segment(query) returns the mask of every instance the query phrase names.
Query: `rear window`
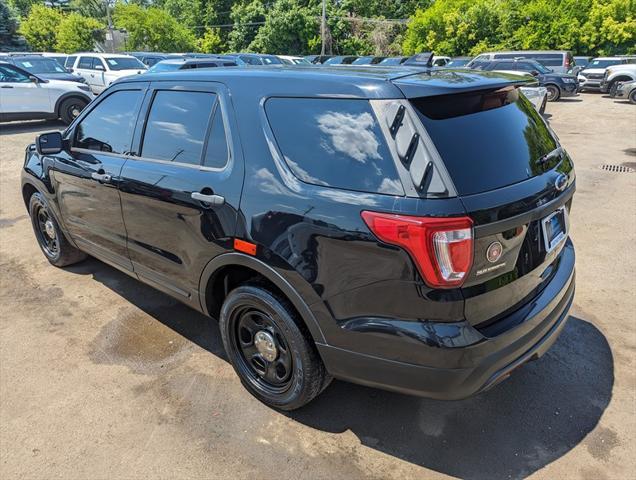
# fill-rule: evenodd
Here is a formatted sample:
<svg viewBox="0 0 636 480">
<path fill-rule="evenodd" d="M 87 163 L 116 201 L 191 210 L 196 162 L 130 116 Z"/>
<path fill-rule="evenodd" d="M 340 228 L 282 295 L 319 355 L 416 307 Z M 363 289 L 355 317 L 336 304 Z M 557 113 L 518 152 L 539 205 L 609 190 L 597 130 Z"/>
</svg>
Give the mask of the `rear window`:
<svg viewBox="0 0 636 480">
<path fill-rule="evenodd" d="M 367 100 L 288 98 L 270 98 L 266 104 L 266 113 L 280 149 L 289 167 L 297 178 L 307 183 L 358 191 L 399 195 L 404 194 L 393 159 L 386 144 L 375 116 Z"/>
<path fill-rule="evenodd" d="M 515 88 L 508 87 L 495 91 L 484 91 L 424 98 L 412 100 L 426 129 L 444 162 L 460 195 L 468 195 L 496 189 L 522 181 L 539 174 L 555 165 L 546 164 L 542 166 L 538 159 L 557 148 L 557 143 L 539 114 L 529 101 L 519 95 Z"/>
</svg>

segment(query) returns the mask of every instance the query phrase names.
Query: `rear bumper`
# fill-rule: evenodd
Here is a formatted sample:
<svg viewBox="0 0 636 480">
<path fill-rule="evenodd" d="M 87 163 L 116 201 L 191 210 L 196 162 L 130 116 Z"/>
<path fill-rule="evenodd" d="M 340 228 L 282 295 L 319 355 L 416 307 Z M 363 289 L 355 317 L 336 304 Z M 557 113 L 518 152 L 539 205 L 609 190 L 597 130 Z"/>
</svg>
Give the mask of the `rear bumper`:
<svg viewBox="0 0 636 480">
<path fill-rule="evenodd" d="M 440 345 L 422 344 L 417 347 L 405 339 L 403 348 L 414 348 L 431 349 L 431 355 L 444 358 L 444 365 L 423 365 L 401 362 L 326 345 L 317 345 L 329 372 L 337 378 L 369 386 L 432 398 L 451 400 L 464 398 L 488 389 L 509 376 L 512 371 L 528 361 L 540 357 L 556 341 L 566 322 L 575 291 L 574 248 L 569 238 L 563 249 L 557 270 L 550 282 L 538 296 L 534 298 L 522 322 L 513 313 L 509 318 L 515 325 L 508 329 L 495 327 L 479 330 L 464 324 L 462 328 L 472 328 L 472 334 L 463 336 L 467 344 L 440 341 Z M 507 317 L 498 321 L 496 325 L 505 324 L 509 319 Z M 504 330 L 500 334 L 489 336 L 492 332 Z"/>
</svg>

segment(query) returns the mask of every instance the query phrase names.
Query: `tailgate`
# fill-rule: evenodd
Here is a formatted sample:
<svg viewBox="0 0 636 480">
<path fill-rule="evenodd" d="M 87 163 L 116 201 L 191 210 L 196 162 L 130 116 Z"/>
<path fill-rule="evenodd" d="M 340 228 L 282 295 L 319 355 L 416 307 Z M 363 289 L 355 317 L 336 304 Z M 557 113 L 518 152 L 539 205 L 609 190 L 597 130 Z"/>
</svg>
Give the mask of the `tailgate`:
<svg viewBox="0 0 636 480">
<path fill-rule="evenodd" d="M 465 317 L 471 324 L 485 326 L 511 313 L 540 293 L 551 279 L 557 268 L 561 252 L 569 229 L 568 218 L 575 186 L 574 172 L 569 158 L 565 154 L 558 167 L 530 180 L 493 192 L 462 197 L 465 208 L 475 223 L 474 232 L 475 237 L 473 266 L 462 288 L 465 299 Z M 565 223 L 564 236 L 555 239 L 551 246 L 547 234 L 550 229 L 550 216 L 564 210 Z"/>
</svg>

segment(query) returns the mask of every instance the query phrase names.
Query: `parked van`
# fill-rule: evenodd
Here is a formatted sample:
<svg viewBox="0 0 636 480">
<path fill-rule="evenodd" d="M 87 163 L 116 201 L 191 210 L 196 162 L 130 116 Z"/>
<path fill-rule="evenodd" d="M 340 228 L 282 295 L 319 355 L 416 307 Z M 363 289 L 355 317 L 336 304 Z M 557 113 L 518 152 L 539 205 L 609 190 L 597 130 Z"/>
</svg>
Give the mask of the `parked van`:
<svg viewBox="0 0 636 480">
<path fill-rule="evenodd" d="M 496 59 L 506 59 L 523 58 L 536 60 L 538 61 L 556 73 L 567 73 L 571 68 L 575 66 L 575 61 L 571 52 L 567 51 L 528 50 L 526 51 L 486 52 L 475 57 L 471 63 L 467 65 L 470 68 L 473 64 L 485 61 L 490 61 Z"/>
</svg>

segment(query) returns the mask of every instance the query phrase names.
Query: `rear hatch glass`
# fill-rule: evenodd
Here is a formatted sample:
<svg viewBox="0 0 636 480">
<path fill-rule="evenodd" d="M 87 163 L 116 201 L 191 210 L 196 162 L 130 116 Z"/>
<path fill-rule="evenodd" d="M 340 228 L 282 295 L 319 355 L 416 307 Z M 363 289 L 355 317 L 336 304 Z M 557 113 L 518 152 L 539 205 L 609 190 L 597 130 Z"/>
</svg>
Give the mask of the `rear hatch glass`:
<svg viewBox="0 0 636 480">
<path fill-rule="evenodd" d="M 513 86 L 500 89 L 412 99 L 412 103 L 416 109 L 423 124 L 442 158 L 460 196 L 474 194 L 496 189 L 523 181 L 540 174 L 547 168 L 543 157 L 557 148 L 557 143 L 543 120 L 532 104 L 520 94 Z"/>
</svg>

